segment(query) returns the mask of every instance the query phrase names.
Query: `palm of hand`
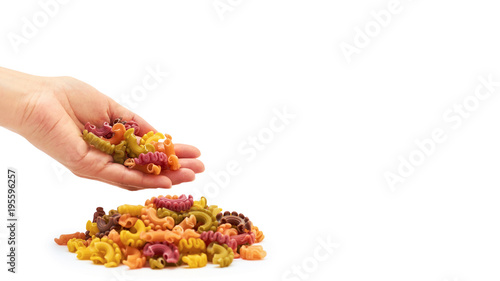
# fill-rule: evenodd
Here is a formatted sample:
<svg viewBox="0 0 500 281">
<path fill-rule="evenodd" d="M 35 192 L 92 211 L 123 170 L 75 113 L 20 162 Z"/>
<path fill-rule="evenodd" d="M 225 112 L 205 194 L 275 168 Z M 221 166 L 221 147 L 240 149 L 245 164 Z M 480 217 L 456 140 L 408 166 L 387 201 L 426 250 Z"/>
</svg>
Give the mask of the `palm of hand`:
<svg viewBox="0 0 500 281">
<path fill-rule="evenodd" d="M 125 120 L 134 120 L 140 125 L 142 134 L 149 131 L 157 131 L 140 117 L 121 106 L 86 83 L 67 77 L 59 78 L 52 78 L 50 83 L 31 95 L 26 107 L 21 122 L 23 127 L 30 131 L 24 133 L 30 142 L 69 168 L 72 172 L 81 177 L 99 180 L 130 190 L 135 190 L 145 188 L 168 188 L 175 184 L 194 180 L 195 174 L 204 171 L 203 163 L 196 159 L 200 154 L 199 150 L 192 146 L 179 144 L 174 146 L 182 168 L 177 171 L 164 171 L 158 176 L 150 175 L 137 171 L 129 169 L 122 165 L 114 163 L 112 157 L 90 147 L 81 137 L 85 123 L 101 124 L 105 121 L 121 117 Z"/>
</svg>

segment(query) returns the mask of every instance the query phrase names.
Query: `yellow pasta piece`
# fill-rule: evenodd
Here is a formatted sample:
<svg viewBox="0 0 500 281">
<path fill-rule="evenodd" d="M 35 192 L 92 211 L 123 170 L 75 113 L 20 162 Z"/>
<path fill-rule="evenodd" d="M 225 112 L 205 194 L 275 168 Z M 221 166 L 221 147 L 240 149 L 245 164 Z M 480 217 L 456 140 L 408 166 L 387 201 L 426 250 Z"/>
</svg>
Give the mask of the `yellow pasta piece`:
<svg viewBox="0 0 500 281">
<path fill-rule="evenodd" d="M 90 258 L 94 263 L 102 264 L 106 267 L 115 267 L 119 265 L 122 259 L 122 253 L 118 245 L 111 240 L 106 237 L 104 237 L 99 240 L 101 241 L 96 241 L 94 244 L 96 251 Z"/>
<path fill-rule="evenodd" d="M 208 205 L 208 210 L 211 211 L 213 216 L 215 216 L 222 211 L 222 208 L 220 208 L 216 205 L 210 205 L 209 207 Z"/>
<path fill-rule="evenodd" d="M 137 140 L 135 135 L 134 134 L 134 130 L 135 129 L 131 128 L 125 132 L 124 136 L 125 140 L 127 143 L 127 147 L 126 151 L 127 151 L 129 157 L 134 158 L 138 157 L 139 154 L 150 152 L 155 152 L 155 147 L 151 144 L 147 144 L 142 146 L 137 143 Z"/>
<path fill-rule="evenodd" d="M 150 258 L 149 260 L 149 264 L 152 270 L 153 269 L 163 269 L 166 265 L 167 263 L 163 257 L 160 257 L 156 258 Z"/>
<path fill-rule="evenodd" d="M 73 253 L 77 251 L 78 249 L 87 247 L 85 246 L 85 242 L 87 242 L 83 239 L 73 238 L 69 240 L 68 239 L 67 245 L 68 251 Z"/>
<path fill-rule="evenodd" d="M 197 268 L 206 266 L 207 262 L 207 255 L 204 253 L 199 254 L 201 255 L 186 255 L 182 257 L 182 261 L 187 264 L 191 268 Z"/>
<path fill-rule="evenodd" d="M 178 249 L 180 254 L 186 255 L 199 254 L 206 252 L 206 246 L 204 241 L 198 238 L 190 238 L 188 239 L 181 239 L 178 244 Z"/>
<path fill-rule="evenodd" d="M 97 226 L 97 223 L 93 223 L 89 220 L 88 219 L 86 226 L 86 230 L 89 231 L 89 236 L 93 236 L 99 232 L 99 230 Z"/>
<path fill-rule="evenodd" d="M 120 233 L 120 239 L 125 246 L 130 246 L 138 248 L 143 246 L 145 244 L 145 240 L 141 239 L 140 237 L 142 233 L 150 230 L 150 227 L 146 227 L 141 219 L 137 220 L 134 226 L 129 230 L 122 230 Z"/>
<path fill-rule="evenodd" d="M 155 133 L 152 131 L 150 131 L 141 138 L 140 143 L 142 145 L 151 144 L 152 141 L 157 142 L 161 139 L 163 139 L 166 137 L 161 133 L 159 132 Z"/>
<path fill-rule="evenodd" d="M 141 205 L 133 205 L 125 204 L 123 205 L 122 205 L 117 208 L 119 214 L 120 213 L 121 215 L 125 214 L 129 214 L 132 216 L 140 216 L 143 208 L 145 207 Z"/>
<path fill-rule="evenodd" d="M 114 153 L 115 147 L 116 146 L 109 143 L 109 142 L 98 137 L 92 133 L 91 133 L 84 129 L 83 134 L 83 139 L 88 143 L 101 151 L 106 153 L 110 155 Z"/>
<path fill-rule="evenodd" d="M 202 196 L 199 201 L 195 201 L 193 202 L 193 206 L 199 208 L 203 209 L 207 207 L 207 202 L 206 198 Z"/>
<path fill-rule="evenodd" d="M 229 266 L 232 262 L 234 258 L 234 253 L 232 249 L 225 244 L 221 245 L 215 243 L 211 243 L 207 248 L 207 252 L 209 259 L 210 260 L 215 264 L 219 264 L 221 268 L 222 267 L 226 267 Z"/>
<path fill-rule="evenodd" d="M 82 247 L 78 248 L 76 252 L 77 256 L 78 259 L 83 260 L 90 260 L 91 256 L 97 251 L 94 246 L 95 241 L 99 241 L 100 239 L 96 237 L 95 236 L 87 247 Z"/>
</svg>

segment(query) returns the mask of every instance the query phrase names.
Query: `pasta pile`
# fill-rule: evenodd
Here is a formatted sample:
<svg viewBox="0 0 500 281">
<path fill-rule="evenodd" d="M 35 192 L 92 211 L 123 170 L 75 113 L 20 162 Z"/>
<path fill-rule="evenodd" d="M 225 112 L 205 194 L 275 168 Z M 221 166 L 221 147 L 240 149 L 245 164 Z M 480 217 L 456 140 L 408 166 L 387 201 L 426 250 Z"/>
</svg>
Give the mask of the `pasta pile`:
<svg viewBox="0 0 500 281">
<path fill-rule="evenodd" d="M 98 128 L 94 125 L 87 123 L 83 132 L 83 139 L 90 145 L 103 152 L 113 156 L 114 162 L 122 164 L 129 168 L 141 171 L 145 173 L 157 175 L 164 169 L 177 170 L 180 168 L 179 160 L 175 153 L 171 135 L 151 131 L 145 134 L 139 140 L 134 133 L 139 133 L 140 129 L 138 124 L 133 121 L 125 121 L 118 117 L 111 126 L 108 122 L 104 122 L 103 126 Z"/>
<path fill-rule="evenodd" d="M 191 195 L 172 196 L 168 195 L 156 197 L 146 200 L 144 205 L 119 205 L 116 210 L 111 210 L 106 214 L 102 207 L 97 208 L 92 221 L 87 221 L 85 233 L 79 232 L 71 234 L 66 234 L 54 239 L 57 244 L 66 245 L 69 251 L 75 253 L 80 260 L 90 260 L 94 263 L 103 265 L 107 267 L 115 267 L 123 263 L 131 269 L 136 269 L 148 266 L 153 269 L 161 269 L 169 266 L 200 267 L 206 266 L 208 262 L 224 267 L 228 266 L 237 258 L 249 260 L 257 260 L 265 258 L 266 254 L 261 245 L 252 245 L 263 240 L 265 235 L 247 217 L 240 213 L 224 211 L 216 205 L 208 205 L 205 196 L 198 201 L 194 201 Z"/>
</svg>

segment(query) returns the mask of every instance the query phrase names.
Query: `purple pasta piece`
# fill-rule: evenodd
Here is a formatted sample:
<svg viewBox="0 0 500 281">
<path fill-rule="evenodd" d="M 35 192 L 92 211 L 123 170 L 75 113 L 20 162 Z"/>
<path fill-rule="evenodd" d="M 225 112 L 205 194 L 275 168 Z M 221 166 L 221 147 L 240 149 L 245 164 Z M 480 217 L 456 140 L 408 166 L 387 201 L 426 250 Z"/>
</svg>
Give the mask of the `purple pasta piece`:
<svg viewBox="0 0 500 281">
<path fill-rule="evenodd" d="M 251 231 L 252 226 L 252 222 L 249 219 L 249 218 L 240 213 L 233 211 L 234 212 L 225 211 L 227 212 L 217 214 L 216 219 L 222 224 L 229 223 L 233 226 L 238 230 L 238 233 L 245 233 L 249 231 Z"/>
<path fill-rule="evenodd" d="M 161 207 L 174 211 L 178 212 L 185 211 L 189 210 L 193 205 L 194 201 L 193 202 L 193 197 L 194 196 L 190 195 L 187 197 L 183 194 L 177 199 L 171 199 L 164 197 L 155 198 L 153 202 L 156 206 L 157 208 L 161 208 Z"/>
<path fill-rule="evenodd" d="M 110 133 L 111 133 L 112 126 L 110 126 L 108 122 L 104 122 L 103 127 L 99 128 L 98 128 L 94 125 L 93 125 L 88 122 L 85 125 L 85 129 L 89 132 L 90 132 L 99 137 L 104 137 Z"/>
<path fill-rule="evenodd" d="M 168 158 L 165 153 L 161 152 L 149 152 L 147 153 L 139 154 L 138 158 L 134 158 L 135 164 L 142 165 L 146 165 L 152 163 L 156 165 L 162 166 L 162 168 L 168 166 Z"/>
<path fill-rule="evenodd" d="M 177 247 L 173 244 L 166 242 L 162 242 L 160 243 L 148 243 L 144 246 L 143 251 L 144 256 L 149 257 L 157 256 L 161 256 L 169 263 L 177 263 L 179 259 L 180 255 Z"/>
<path fill-rule="evenodd" d="M 219 232 L 208 231 L 206 232 L 202 232 L 200 236 L 200 239 L 204 241 L 206 245 L 208 245 L 213 242 L 216 242 L 220 244 L 224 244 L 228 245 L 231 249 L 236 250 L 237 246 L 238 245 L 236 240 L 232 238 L 235 236 L 233 236 L 225 235 Z"/>
<path fill-rule="evenodd" d="M 106 214 L 106 213 L 102 207 L 97 207 L 96 210 L 96 212 L 94 212 L 93 219 L 93 221 L 91 222 L 95 223 L 97 219 L 97 217 L 101 217 Z"/>
<path fill-rule="evenodd" d="M 96 234 L 97 237 L 101 238 L 106 235 L 108 235 L 110 231 L 114 229 L 119 231 L 121 229 L 121 225 L 119 224 L 119 220 L 121 216 L 119 213 L 117 213 L 109 217 L 109 221 L 107 223 L 103 217 L 97 217 L 96 221 L 98 229 L 99 229 L 99 233 Z"/>
</svg>

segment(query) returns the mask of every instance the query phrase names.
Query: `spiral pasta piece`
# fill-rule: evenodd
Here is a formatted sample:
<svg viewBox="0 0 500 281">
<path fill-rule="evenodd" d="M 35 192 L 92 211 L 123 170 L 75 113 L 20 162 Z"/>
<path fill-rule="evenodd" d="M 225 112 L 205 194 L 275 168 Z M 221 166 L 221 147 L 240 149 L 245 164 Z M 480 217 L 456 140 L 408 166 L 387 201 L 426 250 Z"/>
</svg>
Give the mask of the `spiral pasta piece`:
<svg viewBox="0 0 500 281">
<path fill-rule="evenodd" d="M 188 210 L 192 207 L 193 203 L 193 198 L 190 194 L 188 198 L 184 194 L 177 198 L 161 197 L 157 198 L 154 200 L 154 204 L 159 208 L 166 208 L 170 210 L 179 212 Z"/>
<path fill-rule="evenodd" d="M 200 253 L 202 254 L 194 255 L 187 255 L 182 257 L 182 261 L 187 264 L 191 268 L 196 268 L 203 267 L 207 265 L 207 255 L 204 253 Z"/>
<path fill-rule="evenodd" d="M 239 253 L 242 259 L 251 260 L 259 260 L 264 258 L 267 254 L 263 249 L 264 248 L 260 245 L 253 245 L 249 246 L 243 245 L 240 249 Z"/>
<path fill-rule="evenodd" d="M 195 254 L 199 254 L 206 251 L 206 245 L 204 241 L 198 238 L 198 239 L 194 238 L 191 238 L 187 239 L 181 239 L 178 243 L 178 249 L 180 254 L 184 255 Z"/>
<path fill-rule="evenodd" d="M 219 244 L 225 244 L 235 251 L 237 249 L 237 245 L 238 245 L 236 240 L 232 239 L 233 236 L 231 237 L 227 235 L 224 235 L 218 232 L 208 231 L 206 232 L 201 233 L 200 239 L 201 239 L 208 245 L 212 243 L 213 242 L 215 242 Z"/>
<path fill-rule="evenodd" d="M 114 153 L 115 147 L 115 145 L 111 144 L 108 142 L 91 133 L 84 129 L 83 134 L 83 139 L 88 143 L 97 149 L 110 155 Z"/>
<path fill-rule="evenodd" d="M 166 154 L 156 151 L 155 153 L 151 152 L 140 154 L 137 158 L 133 158 L 136 165 L 146 165 L 151 163 L 162 167 L 168 167 L 168 159 L 166 155 Z"/>
</svg>

